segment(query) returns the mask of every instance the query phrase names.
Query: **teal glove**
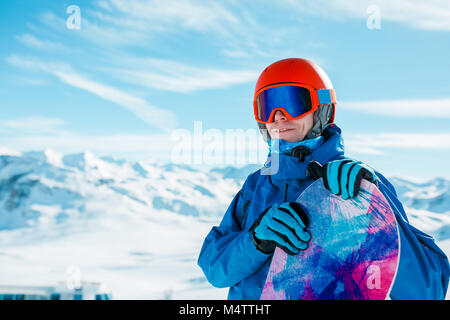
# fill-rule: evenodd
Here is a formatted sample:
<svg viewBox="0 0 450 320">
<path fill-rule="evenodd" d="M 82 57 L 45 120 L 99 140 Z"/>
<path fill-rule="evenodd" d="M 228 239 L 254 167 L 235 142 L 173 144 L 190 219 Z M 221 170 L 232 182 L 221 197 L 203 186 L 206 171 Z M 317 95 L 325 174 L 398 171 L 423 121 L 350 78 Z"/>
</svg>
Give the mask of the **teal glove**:
<svg viewBox="0 0 450 320">
<path fill-rule="evenodd" d="M 334 194 L 339 195 L 344 199 L 348 199 L 357 196 L 359 192 L 362 179 L 365 179 L 377 185 L 376 175 L 373 169 L 361 162 L 347 159 L 345 160 L 337 160 L 326 163 L 322 168 L 318 162 L 311 162 L 308 167 L 309 172 L 313 177 L 315 179 L 322 177 L 323 178 L 324 186 Z"/>
<path fill-rule="evenodd" d="M 275 204 L 269 207 L 260 215 L 251 228 L 254 242 L 258 250 L 268 254 L 274 252 L 276 245 L 291 255 L 297 254 L 300 250 L 304 250 L 308 247 L 307 243 L 311 238 L 310 234 L 305 230 L 308 224 L 307 216 L 299 204 L 295 202 L 287 202 L 280 204 Z"/>
</svg>

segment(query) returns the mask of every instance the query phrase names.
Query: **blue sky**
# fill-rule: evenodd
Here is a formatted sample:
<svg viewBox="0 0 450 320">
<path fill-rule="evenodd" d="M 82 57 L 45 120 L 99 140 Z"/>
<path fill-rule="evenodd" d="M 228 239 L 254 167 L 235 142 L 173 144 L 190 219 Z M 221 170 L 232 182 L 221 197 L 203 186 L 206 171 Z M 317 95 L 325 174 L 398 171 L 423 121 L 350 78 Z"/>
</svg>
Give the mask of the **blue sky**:
<svg viewBox="0 0 450 320">
<path fill-rule="evenodd" d="M 174 129 L 194 133 L 194 121 L 202 120 L 202 130 L 256 130 L 252 109 L 253 90 L 258 74 L 269 64 L 282 58 L 301 57 L 313 60 L 327 72 L 337 93 L 336 123 L 342 128 L 348 155 L 366 162 L 386 175 L 428 179 L 438 176 L 450 178 L 450 76 L 450 5 L 445 1 L 358 1 L 354 0 L 254 1 L 144 1 L 108 0 L 86 1 L 17 0 L 0 2 L 0 134 L 0 152 L 7 153 L 50 148 L 65 153 L 89 150 L 96 154 L 138 159 L 152 158 L 169 162 L 173 143 L 170 138 Z M 78 5 L 81 16 L 81 29 L 68 29 L 66 23 L 70 15 L 66 11 L 70 5 Z M 373 15 L 370 5 L 379 10 L 381 29 L 368 29 L 367 22 Z M 261 138 L 257 150 L 265 154 L 265 146 Z"/>
</svg>

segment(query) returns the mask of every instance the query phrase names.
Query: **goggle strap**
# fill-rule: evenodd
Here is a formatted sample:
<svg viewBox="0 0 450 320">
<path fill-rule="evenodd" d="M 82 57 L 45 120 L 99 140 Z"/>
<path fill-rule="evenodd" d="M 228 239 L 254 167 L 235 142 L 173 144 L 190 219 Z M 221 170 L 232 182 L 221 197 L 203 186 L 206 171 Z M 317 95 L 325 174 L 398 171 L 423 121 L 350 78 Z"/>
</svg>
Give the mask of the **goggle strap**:
<svg viewBox="0 0 450 320">
<path fill-rule="evenodd" d="M 319 104 L 327 104 L 336 103 L 336 99 L 334 90 L 332 89 L 318 89 L 317 91 L 319 102 Z"/>
</svg>

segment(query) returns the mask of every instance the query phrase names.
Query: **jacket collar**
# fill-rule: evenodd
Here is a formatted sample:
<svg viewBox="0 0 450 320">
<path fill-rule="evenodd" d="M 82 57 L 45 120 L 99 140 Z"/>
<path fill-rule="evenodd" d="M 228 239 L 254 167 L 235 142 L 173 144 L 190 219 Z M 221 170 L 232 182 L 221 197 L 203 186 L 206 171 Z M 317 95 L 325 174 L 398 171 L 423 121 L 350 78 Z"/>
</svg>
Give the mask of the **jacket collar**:
<svg viewBox="0 0 450 320">
<path fill-rule="evenodd" d="M 335 123 L 334 125 L 325 129 L 322 135 L 324 137 L 324 141 L 319 145 L 312 149 L 303 150 L 296 156 L 289 155 L 284 153 L 269 153 L 267 162 L 261 172 L 263 175 L 269 175 L 273 183 L 277 184 L 286 182 L 286 180 L 297 179 L 304 179 L 308 177 L 306 172 L 309 162 L 314 160 L 319 162 L 322 165 L 343 155 L 344 153 L 344 146 L 343 139 L 341 135 L 341 130 Z"/>
</svg>

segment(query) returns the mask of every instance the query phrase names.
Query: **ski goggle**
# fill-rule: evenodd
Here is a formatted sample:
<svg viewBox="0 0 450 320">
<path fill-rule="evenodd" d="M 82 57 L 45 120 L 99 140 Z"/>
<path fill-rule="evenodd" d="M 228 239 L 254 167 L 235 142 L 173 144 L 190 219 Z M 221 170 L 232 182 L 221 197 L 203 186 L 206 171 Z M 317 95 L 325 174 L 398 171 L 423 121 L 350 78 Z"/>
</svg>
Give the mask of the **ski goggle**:
<svg viewBox="0 0 450 320">
<path fill-rule="evenodd" d="M 286 117 L 290 120 L 297 119 L 317 110 L 319 105 L 330 103 L 336 104 L 336 99 L 334 89 L 316 89 L 302 84 L 294 83 L 284 83 L 269 86 L 262 89 L 256 94 L 256 98 L 254 102 L 254 113 L 256 121 L 263 123 L 271 123 L 277 110 L 281 110 Z"/>
</svg>

